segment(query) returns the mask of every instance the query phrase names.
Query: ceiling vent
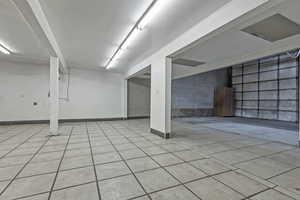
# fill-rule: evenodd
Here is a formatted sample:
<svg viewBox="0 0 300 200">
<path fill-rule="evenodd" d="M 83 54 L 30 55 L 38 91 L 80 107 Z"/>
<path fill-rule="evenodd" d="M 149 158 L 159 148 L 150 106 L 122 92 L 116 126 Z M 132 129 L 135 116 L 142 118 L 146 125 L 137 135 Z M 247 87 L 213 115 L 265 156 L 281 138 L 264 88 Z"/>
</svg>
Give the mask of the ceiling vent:
<svg viewBox="0 0 300 200">
<path fill-rule="evenodd" d="M 144 72 L 144 76 L 151 76 L 151 72 L 146 72 L 145 74 Z"/>
<path fill-rule="evenodd" d="M 256 23 L 241 30 L 242 31 L 250 34 L 256 37 L 257 37 L 261 38 L 270 42 L 274 42 L 280 40 L 299 34 L 300 34 L 300 25 L 292 21 L 286 17 L 280 14 L 276 14 L 274 15 Z"/>
<path fill-rule="evenodd" d="M 178 58 L 179 59 L 175 59 L 171 62 L 174 64 L 189 66 L 194 67 L 205 64 L 205 62 L 202 62 L 193 60 Z"/>
</svg>

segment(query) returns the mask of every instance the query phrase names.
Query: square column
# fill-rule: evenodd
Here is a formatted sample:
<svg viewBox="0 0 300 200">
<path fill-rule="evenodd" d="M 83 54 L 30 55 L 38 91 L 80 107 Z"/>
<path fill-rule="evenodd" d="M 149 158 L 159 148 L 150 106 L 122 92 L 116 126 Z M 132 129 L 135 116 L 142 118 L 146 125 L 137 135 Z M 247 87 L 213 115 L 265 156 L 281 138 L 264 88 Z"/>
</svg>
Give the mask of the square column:
<svg viewBox="0 0 300 200">
<path fill-rule="evenodd" d="M 171 130 L 171 90 L 172 68 L 172 59 L 167 57 L 162 57 L 156 59 L 154 63 L 152 63 L 151 68 L 151 103 L 150 124 L 151 132 L 164 138 L 169 138 Z"/>
<path fill-rule="evenodd" d="M 299 120 L 300 116 L 300 86 L 299 82 L 300 74 L 300 55 L 297 59 L 297 63 L 298 65 L 297 67 L 298 71 L 297 69 L 298 75 L 298 80 L 297 78 L 298 84 L 297 84 L 298 86 L 298 146 L 300 149 L 300 118 Z"/>
<path fill-rule="evenodd" d="M 58 123 L 59 103 L 59 59 L 56 57 L 50 57 L 50 134 L 53 135 L 57 135 L 58 133 Z"/>
<path fill-rule="evenodd" d="M 126 79 L 124 79 L 123 84 L 123 96 L 122 94 L 123 98 L 123 119 L 127 119 L 128 117 L 128 80 Z"/>
</svg>

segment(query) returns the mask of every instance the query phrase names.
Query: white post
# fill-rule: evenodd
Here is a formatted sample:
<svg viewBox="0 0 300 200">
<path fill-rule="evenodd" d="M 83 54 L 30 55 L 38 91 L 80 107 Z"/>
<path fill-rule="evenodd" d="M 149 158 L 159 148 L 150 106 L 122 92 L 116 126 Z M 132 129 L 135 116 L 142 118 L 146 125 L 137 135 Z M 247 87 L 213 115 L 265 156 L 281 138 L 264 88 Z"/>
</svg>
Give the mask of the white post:
<svg viewBox="0 0 300 200">
<path fill-rule="evenodd" d="M 171 130 L 171 89 L 172 63 L 171 58 L 161 56 L 157 60 L 151 64 L 151 103 L 150 124 L 151 132 L 155 134 L 165 138 L 169 138 Z"/>
<path fill-rule="evenodd" d="M 298 146 L 300 149 L 300 118 L 299 120 L 300 116 L 300 99 L 299 101 L 300 97 L 300 89 L 299 84 L 296 84 L 298 85 L 297 91 L 298 89 Z M 297 73 L 298 77 L 298 83 L 299 83 L 300 73 L 300 68 L 299 70 L 300 66 L 300 57 L 298 57 L 296 62 L 297 62 L 298 71 L 297 69 L 298 75 Z"/>
<path fill-rule="evenodd" d="M 300 116 L 300 99 L 299 101 L 300 97 L 300 88 L 298 83 L 298 146 L 300 149 L 300 118 L 299 120 Z M 300 73 L 300 68 L 299 70 L 300 66 L 300 58 L 299 56 L 297 61 L 298 63 L 298 81 L 299 83 Z"/>
<path fill-rule="evenodd" d="M 50 134 L 53 135 L 57 135 L 58 133 L 58 122 L 59 102 L 59 59 L 56 57 L 50 57 Z"/>
<path fill-rule="evenodd" d="M 166 57 L 166 91 L 166 108 L 165 106 L 166 112 L 165 110 L 166 115 L 165 118 L 166 116 L 165 122 L 166 120 L 166 133 L 171 134 L 171 103 L 172 79 L 172 58 Z M 170 136 L 166 136 L 164 137 L 168 137 Z"/>
<path fill-rule="evenodd" d="M 123 86 L 122 91 L 122 117 L 124 120 L 128 118 L 127 109 L 127 103 L 128 105 L 127 100 L 128 102 L 127 96 L 128 90 L 127 81 L 128 83 L 127 79 L 123 79 L 125 80 L 122 80 L 122 88 Z"/>
</svg>

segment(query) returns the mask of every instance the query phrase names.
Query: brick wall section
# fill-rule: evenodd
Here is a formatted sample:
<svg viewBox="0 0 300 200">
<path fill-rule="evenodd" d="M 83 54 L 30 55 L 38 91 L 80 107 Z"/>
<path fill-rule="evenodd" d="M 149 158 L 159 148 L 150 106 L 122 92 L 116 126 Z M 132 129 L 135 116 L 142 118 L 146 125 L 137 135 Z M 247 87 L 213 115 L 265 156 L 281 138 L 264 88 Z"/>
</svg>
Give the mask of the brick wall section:
<svg viewBox="0 0 300 200">
<path fill-rule="evenodd" d="M 278 120 L 295 122 L 299 121 L 298 110 L 298 93 L 299 83 L 298 79 L 299 59 L 290 58 L 286 53 L 245 63 L 238 65 L 232 67 L 232 82 L 235 93 L 235 116 L 254 118 Z"/>
</svg>

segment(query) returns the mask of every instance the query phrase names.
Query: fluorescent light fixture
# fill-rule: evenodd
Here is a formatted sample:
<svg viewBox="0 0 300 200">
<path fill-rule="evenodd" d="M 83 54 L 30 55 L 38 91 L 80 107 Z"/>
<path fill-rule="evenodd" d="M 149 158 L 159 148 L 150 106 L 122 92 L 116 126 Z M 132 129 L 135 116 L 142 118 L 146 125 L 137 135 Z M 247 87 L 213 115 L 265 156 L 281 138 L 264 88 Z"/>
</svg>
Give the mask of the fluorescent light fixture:
<svg viewBox="0 0 300 200">
<path fill-rule="evenodd" d="M 117 62 L 117 60 L 110 60 L 108 64 L 107 65 L 106 69 L 110 69 L 110 68 L 114 67 Z"/>
<path fill-rule="evenodd" d="M 152 6 L 148 12 L 147 12 L 139 23 L 138 26 L 138 28 L 143 29 L 149 22 L 150 21 L 152 20 L 154 16 L 158 13 L 162 6 L 161 7 L 162 2 L 166 1 L 168 0 L 157 0 Z"/>
<path fill-rule="evenodd" d="M 138 35 L 142 30 L 162 9 L 166 7 L 170 0 L 153 0 L 151 4 L 150 5 L 139 20 L 137 22 L 123 41 L 119 47 L 115 52 L 110 60 L 106 66 L 106 70 L 107 69 L 111 68 L 116 60 L 120 59 L 121 56 L 124 50 L 128 49 L 129 46 L 132 45 L 133 41 L 137 38 Z"/>
<path fill-rule="evenodd" d="M 1 52 L 8 55 L 10 54 L 10 52 L 6 46 L 4 46 L 1 42 L 0 45 L 0 52 Z"/>
<path fill-rule="evenodd" d="M 112 68 L 113 64 L 112 60 L 110 61 L 109 61 L 106 67 L 106 69 L 108 69 Z"/>
<path fill-rule="evenodd" d="M 133 42 L 136 38 L 138 34 L 140 31 L 138 28 L 134 28 L 134 30 L 132 32 L 122 45 L 121 48 L 122 49 L 124 50 L 128 48 Z"/>
<path fill-rule="evenodd" d="M 157 1 L 153 3 L 151 7 L 148 11 L 143 17 L 140 21 L 138 25 L 138 28 L 143 29 L 147 26 L 148 23 L 164 9 L 169 4 L 170 0 L 157 0 Z"/>
<path fill-rule="evenodd" d="M 119 49 L 113 58 L 113 60 L 117 60 L 120 59 L 121 56 L 123 52 L 123 50 Z"/>
</svg>

